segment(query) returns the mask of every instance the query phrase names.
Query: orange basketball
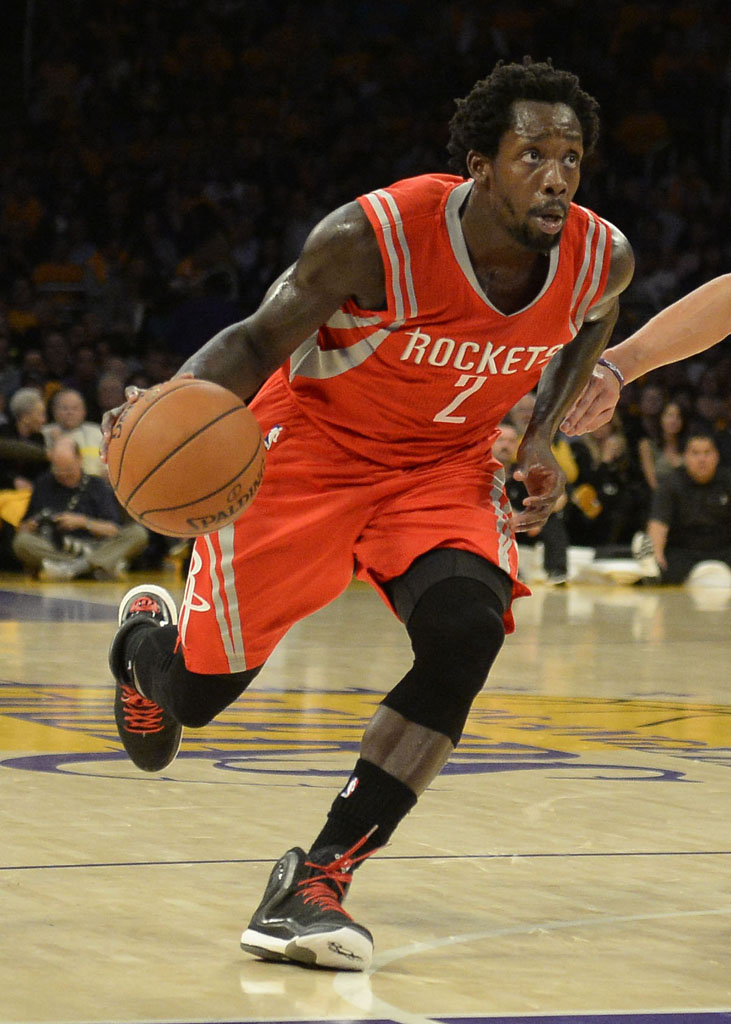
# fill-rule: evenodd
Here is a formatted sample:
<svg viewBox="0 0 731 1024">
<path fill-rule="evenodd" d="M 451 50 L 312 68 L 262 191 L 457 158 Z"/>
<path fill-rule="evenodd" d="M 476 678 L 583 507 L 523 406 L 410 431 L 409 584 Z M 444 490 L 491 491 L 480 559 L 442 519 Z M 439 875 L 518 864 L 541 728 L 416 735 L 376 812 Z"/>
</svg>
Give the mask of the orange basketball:
<svg viewBox="0 0 731 1024">
<path fill-rule="evenodd" d="M 264 471 L 265 452 L 262 434 L 254 416 L 238 397 L 224 387 L 203 380 L 177 378 L 143 391 L 137 400 L 126 407 L 114 426 L 106 455 L 110 481 L 118 500 L 132 518 L 156 533 L 179 537 L 189 537 L 209 533 L 232 522 L 246 509 L 258 491 Z"/>
</svg>

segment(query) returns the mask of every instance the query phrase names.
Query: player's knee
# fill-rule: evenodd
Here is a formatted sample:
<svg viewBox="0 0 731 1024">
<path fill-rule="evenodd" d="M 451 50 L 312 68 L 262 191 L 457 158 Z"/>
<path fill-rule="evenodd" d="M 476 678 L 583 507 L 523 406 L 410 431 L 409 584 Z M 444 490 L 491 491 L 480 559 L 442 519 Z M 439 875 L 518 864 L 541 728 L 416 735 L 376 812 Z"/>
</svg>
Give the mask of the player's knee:
<svg viewBox="0 0 731 1024">
<path fill-rule="evenodd" d="M 448 677 L 455 680 L 458 687 L 467 689 L 474 696 L 482 687 L 504 640 L 505 632 L 501 609 L 497 599 L 488 587 L 476 580 L 459 578 L 442 581 L 426 592 L 417 605 L 407 625 L 417 666 L 428 672 L 448 673 Z"/>
<path fill-rule="evenodd" d="M 206 676 L 183 670 L 170 689 L 166 709 L 184 727 L 195 729 L 201 728 L 211 723 L 216 717 L 239 697 L 260 671 L 260 667 L 230 675 Z"/>
<path fill-rule="evenodd" d="M 178 723 L 189 729 L 199 729 L 211 723 L 223 708 L 218 707 L 195 705 L 191 706 L 190 702 L 182 699 L 180 695 L 176 695 L 171 702 L 169 711 Z"/>
<path fill-rule="evenodd" d="M 491 667 L 504 641 L 505 631 L 499 602 L 488 588 L 477 581 L 460 579 L 446 581 L 429 589 L 417 605 L 407 625 L 414 652 L 414 665 L 406 676 L 384 700 L 384 704 L 411 721 L 448 736 L 454 745 L 458 743 L 474 699 L 484 685 Z"/>
</svg>

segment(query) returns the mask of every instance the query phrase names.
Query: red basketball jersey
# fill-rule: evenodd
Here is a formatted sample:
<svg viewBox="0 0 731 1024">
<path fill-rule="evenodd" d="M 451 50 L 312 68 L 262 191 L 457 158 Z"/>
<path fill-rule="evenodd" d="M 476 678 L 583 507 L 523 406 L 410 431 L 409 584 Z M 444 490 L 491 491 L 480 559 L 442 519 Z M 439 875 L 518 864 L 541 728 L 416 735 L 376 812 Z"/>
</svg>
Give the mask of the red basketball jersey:
<svg viewBox="0 0 731 1024">
<path fill-rule="evenodd" d="M 609 226 L 592 212 L 573 203 L 559 244 L 551 251 L 545 284 L 536 298 L 521 310 L 507 316 L 491 304 L 475 276 L 461 229 L 459 213 L 473 182 L 446 175 L 426 175 L 407 179 L 358 198 L 378 238 L 384 264 L 388 302 L 386 311 L 363 310 L 349 300 L 319 331 L 299 347 L 282 370 L 295 402 L 311 421 L 341 445 L 379 463 L 392 466 L 415 465 L 474 448 L 476 455 L 487 451 L 495 436 L 497 424 L 522 395 L 533 388 L 551 357 L 577 334 L 588 309 L 602 296 L 608 274 L 611 246 Z"/>
</svg>

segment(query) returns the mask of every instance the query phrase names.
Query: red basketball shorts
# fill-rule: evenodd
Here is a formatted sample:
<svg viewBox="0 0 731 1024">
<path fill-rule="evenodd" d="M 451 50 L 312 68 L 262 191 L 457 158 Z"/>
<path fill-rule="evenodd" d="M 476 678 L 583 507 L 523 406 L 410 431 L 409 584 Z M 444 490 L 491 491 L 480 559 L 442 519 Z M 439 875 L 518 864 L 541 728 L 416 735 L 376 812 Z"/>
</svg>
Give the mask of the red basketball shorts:
<svg viewBox="0 0 731 1024">
<path fill-rule="evenodd" d="M 234 524 L 196 540 L 180 615 L 179 633 L 187 669 L 202 674 L 231 673 L 262 665 L 291 626 L 341 595 L 354 576 L 373 585 L 391 608 L 382 585 L 403 573 L 418 556 L 437 547 L 455 547 L 483 556 L 513 577 L 513 598 L 531 593 L 517 578 L 517 550 L 510 525 L 510 507 L 501 482 L 484 462 L 451 459 L 421 467 L 395 470 L 366 461 L 346 451 L 310 424 L 297 408 L 284 386 L 270 387 L 251 404 L 269 445 L 263 483 L 253 503 Z M 508 633 L 515 628 L 510 610 L 504 617 Z"/>
</svg>

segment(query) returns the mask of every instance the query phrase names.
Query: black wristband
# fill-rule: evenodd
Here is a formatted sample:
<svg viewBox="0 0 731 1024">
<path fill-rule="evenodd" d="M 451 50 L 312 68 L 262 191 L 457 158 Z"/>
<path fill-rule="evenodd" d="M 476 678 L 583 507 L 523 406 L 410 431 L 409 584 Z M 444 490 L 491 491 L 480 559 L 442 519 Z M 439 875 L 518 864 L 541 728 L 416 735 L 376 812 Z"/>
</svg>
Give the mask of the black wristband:
<svg viewBox="0 0 731 1024">
<path fill-rule="evenodd" d="M 620 392 L 625 383 L 623 374 L 615 364 L 603 357 L 600 357 L 597 361 L 597 365 L 605 366 L 616 378 L 618 382 L 620 390 Z"/>
</svg>

